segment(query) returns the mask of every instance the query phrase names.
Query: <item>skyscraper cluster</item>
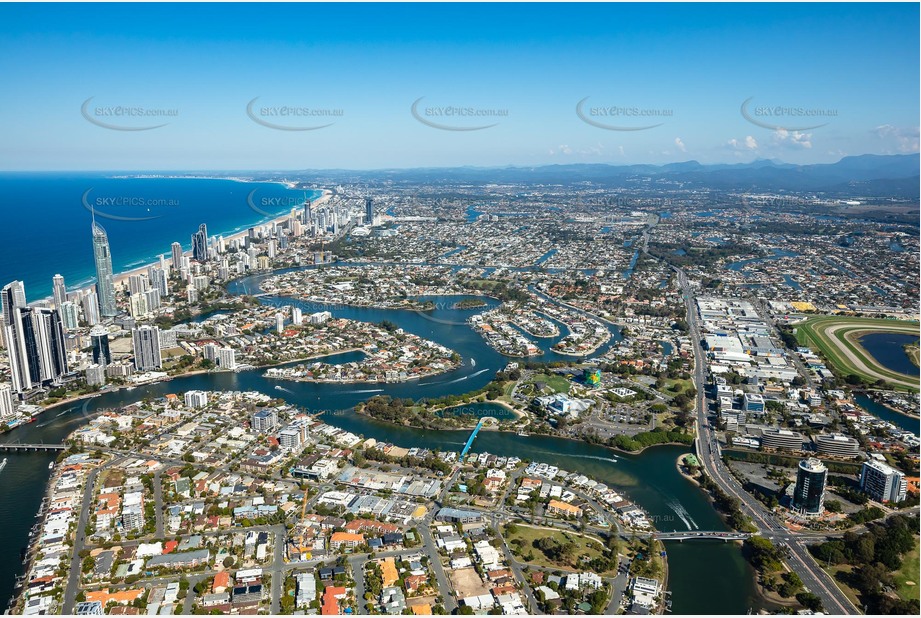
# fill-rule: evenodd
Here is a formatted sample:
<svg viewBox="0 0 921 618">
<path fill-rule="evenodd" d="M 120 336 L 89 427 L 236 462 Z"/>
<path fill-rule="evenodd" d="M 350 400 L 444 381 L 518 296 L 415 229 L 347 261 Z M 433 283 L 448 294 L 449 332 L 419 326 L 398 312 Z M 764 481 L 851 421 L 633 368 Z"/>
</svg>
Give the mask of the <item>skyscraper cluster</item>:
<svg viewBox="0 0 921 618">
<path fill-rule="evenodd" d="M 57 309 L 27 306 L 23 281 L 13 281 L 2 288 L 2 317 L 3 337 L 9 354 L 12 388 L 13 392 L 21 395 L 41 386 L 59 384 L 62 376 L 68 372 L 62 319 Z"/>
</svg>

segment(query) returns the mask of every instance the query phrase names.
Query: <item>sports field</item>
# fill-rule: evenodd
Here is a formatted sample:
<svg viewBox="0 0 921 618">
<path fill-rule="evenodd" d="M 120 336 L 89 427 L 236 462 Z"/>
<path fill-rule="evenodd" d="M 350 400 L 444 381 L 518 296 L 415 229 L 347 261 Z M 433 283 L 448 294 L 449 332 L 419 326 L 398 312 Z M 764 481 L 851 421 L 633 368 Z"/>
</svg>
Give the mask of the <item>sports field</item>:
<svg viewBox="0 0 921 618">
<path fill-rule="evenodd" d="M 907 375 L 890 370 L 883 366 L 857 342 L 862 336 L 874 332 L 892 332 L 918 334 L 920 325 L 914 322 L 833 316 L 820 316 L 811 318 L 797 325 L 797 337 L 800 343 L 822 353 L 829 364 L 842 376 L 856 374 L 871 383 L 883 380 L 899 390 L 919 390 L 919 375 Z"/>
</svg>

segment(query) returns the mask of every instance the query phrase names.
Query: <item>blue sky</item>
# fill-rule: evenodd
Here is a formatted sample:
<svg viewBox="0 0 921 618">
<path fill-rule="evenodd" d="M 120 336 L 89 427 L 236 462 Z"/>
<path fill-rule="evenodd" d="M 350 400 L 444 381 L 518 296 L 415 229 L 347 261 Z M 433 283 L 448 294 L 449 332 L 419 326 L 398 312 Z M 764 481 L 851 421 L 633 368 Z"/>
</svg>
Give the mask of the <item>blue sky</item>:
<svg viewBox="0 0 921 618">
<path fill-rule="evenodd" d="M 919 82 L 919 5 L 909 4 L 524 5 L 110 5 L 0 5 L 0 166 L 2 170 L 214 170 L 524 165 L 555 163 L 664 163 L 694 159 L 706 163 L 773 158 L 796 163 L 829 162 L 850 154 L 918 152 Z M 118 107 L 173 112 L 173 116 L 127 117 Z M 278 130 L 255 121 L 286 127 L 331 126 L 309 131 Z M 160 128 L 133 132 L 102 127 L 137 128 L 166 123 Z M 305 110 L 328 110 L 337 115 L 303 116 Z M 302 115 L 277 115 L 281 107 L 296 108 Z M 487 116 L 462 117 L 453 107 Z"/>
</svg>

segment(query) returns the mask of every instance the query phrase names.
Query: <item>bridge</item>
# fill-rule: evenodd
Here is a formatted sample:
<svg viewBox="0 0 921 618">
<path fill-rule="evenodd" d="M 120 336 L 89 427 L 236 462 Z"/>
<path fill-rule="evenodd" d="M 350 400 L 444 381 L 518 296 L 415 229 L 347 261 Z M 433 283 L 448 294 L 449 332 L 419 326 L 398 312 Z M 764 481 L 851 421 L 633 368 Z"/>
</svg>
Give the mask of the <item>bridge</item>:
<svg viewBox="0 0 921 618">
<path fill-rule="evenodd" d="M 657 532 L 653 534 L 654 538 L 664 541 L 671 540 L 683 541 L 686 540 L 711 539 L 727 541 L 732 541 L 745 540 L 751 537 L 752 533 L 719 531 L 706 531 L 693 530 L 681 532 Z"/>
<path fill-rule="evenodd" d="M 36 444 L 22 443 L 0 443 L 0 452 L 31 451 L 64 451 L 67 447 L 62 444 L 48 444 L 40 443 Z"/>
<path fill-rule="evenodd" d="M 460 455 L 459 460 L 462 462 L 470 449 L 479 431 L 483 425 L 486 417 L 480 419 L 476 426 L 470 435 Z"/>
</svg>

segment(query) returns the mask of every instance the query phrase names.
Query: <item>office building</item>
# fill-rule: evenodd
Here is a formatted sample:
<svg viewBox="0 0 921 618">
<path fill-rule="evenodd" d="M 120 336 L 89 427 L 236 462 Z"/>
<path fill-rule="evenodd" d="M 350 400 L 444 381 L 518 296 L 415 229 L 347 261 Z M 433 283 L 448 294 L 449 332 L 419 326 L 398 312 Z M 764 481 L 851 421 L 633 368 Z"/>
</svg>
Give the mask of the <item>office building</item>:
<svg viewBox="0 0 921 618">
<path fill-rule="evenodd" d="M 880 461 L 871 460 L 864 462 L 861 473 L 860 488 L 872 499 L 882 503 L 892 502 L 896 503 L 906 499 L 907 485 L 905 474 Z"/>
<path fill-rule="evenodd" d="M 212 343 L 204 345 L 203 352 L 204 358 L 213 362 L 218 367 L 228 370 L 236 370 L 235 352 L 232 348 L 226 347 L 220 347 Z"/>
<path fill-rule="evenodd" d="M 96 287 L 100 316 L 104 318 L 117 316 L 117 309 L 114 283 L 112 262 L 109 243 L 105 230 L 93 220 L 92 228 L 94 256 L 97 280 Z"/>
<path fill-rule="evenodd" d="M 87 325 L 92 326 L 99 324 L 100 321 L 98 299 L 97 294 L 93 291 L 88 291 L 83 297 L 81 302 L 83 310 L 83 314 L 84 320 Z"/>
<path fill-rule="evenodd" d="M 105 384 L 105 366 L 97 364 L 91 364 L 86 369 L 85 374 L 85 378 L 87 385 L 92 386 L 96 385 L 101 386 Z"/>
<path fill-rule="evenodd" d="M 368 197 L 365 202 L 365 221 L 368 226 L 373 225 L 373 202 L 372 198 Z"/>
<path fill-rule="evenodd" d="M 78 328 L 79 324 L 78 312 L 76 304 L 70 301 L 64 301 L 64 302 L 57 306 L 57 307 L 61 314 L 63 325 L 66 330 L 74 330 Z"/>
<path fill-rule="evenodd" d="M 206 224 L 202 223 L 196 233 L 192 235 L 192 255 L 193 259 L 201 263 L 207 262 L 208 256 L 208 240 Z"/>
<path fill-rule="evenodd" d="M 302 443 L 302 432 L 297 427 L 288 427 L 278 433 L 277 437 L 280 447 L 289 450 L 293 450 L 299 448 Z"/>
<path fill-rule="evenodd" d="M 177 271 L 181 269 L 183 265 L 182 262 L 183 252 L 181 244 L 178 242 L 173 242 L 171 246 L 172 268 Z"/>
<path fill-rule="evenodd" d="M 67 300 L 66 295 L 66 289 L 64 277 L 57 273 L 53 278 L 53 299 L 55 308 L 60 309 L 63 303 Z"/>
<path fill-rule="evenodd" d="M 13 391 L 19 395 L 39 386 L 60 383 L 60 379 L 68 370 L 66 359 L 66 349 L 63 325 L 58 310 L 39 307 L 10 307 L 11 324 L 4 324 L 4 338 L 7 343 Z"/>
<path fill-rule="evenodd" d="M 7 384 L 2 384 L 0 387 L 0 419 L 4 419 L 15 414 L 15 409 L 12 394 L 12 388 Z"/>
<path fill-rule="evenodd" d="M 258 432 L 265 433 L 274 430 L 278 425 L 278 417 L 276 409 L 262 409 L 253 414 L 252 421 L 252 429 Z"/>
<path fill-rule="evenodd" d="M 137 294 L 145 292 L 149 289 L 149 280 L 147 276 L 143 274 L 133 274 L 129 276 L 128 285 L 129 294 Z"/>
<path fill-rule="evenodd" d="M 167 297 L 169 293 L 169 289 L 168 278 L 169 274 L 168 265 L 165 267 L 151 269 L 150 274 L 150 282 L 153 289 L 157 291 L 159 296 L 163 298 Z"/>
<path fill-rule="evenodd" d="M 9 325 L 13 323 L 14 308 L 22 308 L 26 307 L 26 298 L 24 290 L 24 283 L 21 281 L 13 281 L 2 288 L 2 298 L 0 298 L 0 309 L 2 309 L 4 325 Z"/>
<path fill-rule="evenodd" d="M 139 371 L 146 371 L 162 368 L 161 348 L 159 338 L 159 327 L 147 325 L 133 329 L 132 334 L 135 359 L 135 368 Z"/>
<path fill-rule="evenodd" d="M 210 284 L 210 281 L 208 275 L 197 275 L 192 278 L 192 287 L 197 291 L 206 290 Z"/>
<path fill-rule="evenodd" d="M 823 434 L 813 437 L 819 453 L 827 455 L 850 458 L 858 456 L 859 444 L 857 440 L 851 437 L 841 434 Z"/>
<path fill-rule="evenodd" d="M 109 346 L 108 330 L 100 326 L 95 326 L 90 330 L 89 334 L 92 346 L 93 362 L 102 366 L 106 366 L 112 362 L 111 354 Z"/>
<path fill-rule="evenodd" d="M 763 413 L 765 410 L 765 403 L 763 397 L 759 394 L 746 393 L 743 398 L 743 407 L 746 412 Z"/>
<path fill-rule="evenodd" d="M 147 302 L 147 298 L 145 294 L 138 293 L 129 295 L 129 312 L 132 317 L 137 319 L 143 318 L 148 314 L 149 310 Z"/>
<path fill-rule="evenodd" d="M 217 351 L 217 355 L 216 364 L 223 369 L 230 370 L 236 370 L 235 350 L 231 348 L 219 348 Z"/>
<path fill-rule="evenodd" d="M 780 449 L 794 451 L 801 451 L 805 439 L 803 434 L 791 430 L 781 429 L 767 429 L 762 432 L 761 441 L 762 448 Z"/>
<path fill-rule="evenodd" d="M 792 503 L 793 510 L 804 515 L 820 515 L 824 507 L 825 490 L 828 470 L 820 460 L 813 458 L 808 458 L 800 462 L 797 471 L 797 476 Z"/>
<path fill-rule="evenodd" d="M 208 394 L 204 391 L 192 390 L 194 391 L 187 391 L 184 395 L 185 406 L 189 408 L 202 408 L 208 405 Z"/>
</svg>

